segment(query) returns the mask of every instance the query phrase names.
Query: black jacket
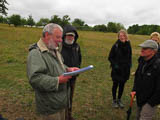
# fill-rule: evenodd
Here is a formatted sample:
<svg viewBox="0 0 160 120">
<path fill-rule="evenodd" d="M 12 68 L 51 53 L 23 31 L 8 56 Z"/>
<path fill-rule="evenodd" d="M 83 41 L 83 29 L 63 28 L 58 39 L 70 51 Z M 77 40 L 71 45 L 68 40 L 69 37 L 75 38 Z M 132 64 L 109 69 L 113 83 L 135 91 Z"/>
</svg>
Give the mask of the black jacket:
<svg viewBox="0 0 160 120">
<path fill-rule="evenodd" d="M 117 81 L 124 82 L 129 79 L 131 65 L 132 63 L 132 51 L 131 46 L 129 41 L 127 41 L 124 43 L 123 43 L 119 40 L 118 39 L 114 45 L 113 45 L 109 54 L 108 60 L 110 61 L 112 69 L 111 76 L 113 81 Z"/>
<path fill-rule="evenodd" d="M 77 43 L 78 35 L 77 31 L 76 30 L 73 26 L 69 25 L 66 25 L 64 28 L 63 36 L 62 49 L 61 53 L 64 59 L 64 64 L 68 66 L 69 67 L 79 67 L 80 69 L 81 62 L 81 58 L 82 60 L 81 56 L 81 52 L 79 44 Z M 75 34 L 75 40 L 73 44 L 71 45 L 66 44 L 64 41 L 65 37 L 67 32 L 74 32 Z"/>
<path fill-rule="evenodd" d="M 157 54 L 160 58 L 160 45 L 158 43 L 158 49 Z"/>
<path fill-rule="evenodd" d="M 136 91 L 137 103 L 138 106 L 141 107 L 145 104 L 147 103 L 151 105 L 152 106 L 158 105 L 160 102 L 160 58 L 156 55 L 148 61 L 144 61 L 143 57 L 139 57 L 142 59 L 139 59 L 139 63 L 138 67 L 136 71 L 135 78 L 134 82 L 133 91 Z"/>
</svg>

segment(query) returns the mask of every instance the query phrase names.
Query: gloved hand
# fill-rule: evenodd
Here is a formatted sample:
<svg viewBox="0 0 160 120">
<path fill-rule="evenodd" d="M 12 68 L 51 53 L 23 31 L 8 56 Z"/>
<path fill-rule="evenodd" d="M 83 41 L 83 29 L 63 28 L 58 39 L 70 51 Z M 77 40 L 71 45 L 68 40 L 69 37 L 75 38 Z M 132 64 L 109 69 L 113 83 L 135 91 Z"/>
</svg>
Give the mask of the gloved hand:
<svg viewBox="0 0 160 120">
<path fill-rule="evenodd" d="M 58 77 L 59 79 L 59 83 L 65 83 L 71 78 L 73 77 L 71 76 L 64 76 L 62 75 Z"/>
<path fill-rule="evenodd" d="M 136 92 L 134 91 L 133 90 L 130 94 L 132 98 L 134 95 L 136 95 Z"/>
</svg>

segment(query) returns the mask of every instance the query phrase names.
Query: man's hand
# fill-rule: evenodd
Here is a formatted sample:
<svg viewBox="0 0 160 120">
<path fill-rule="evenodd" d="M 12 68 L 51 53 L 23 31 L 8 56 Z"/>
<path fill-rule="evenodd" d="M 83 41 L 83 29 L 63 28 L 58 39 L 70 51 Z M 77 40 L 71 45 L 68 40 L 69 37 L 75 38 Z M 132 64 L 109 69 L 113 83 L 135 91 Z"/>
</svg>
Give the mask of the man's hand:
<svg viewBox="0 0 160 120">
<path fill-rule="evenodd" d="M 131 97 L 133 97 L 137 94 L 135 93 L 137 92 L 133 91 L 130 93 Z"/>
<path fill-rule="evenodd" d="M 73 77 L 71 76 L 64 76 L 62 75 L 58 77 L 59 79 L 59 83 L 62 84 L 60 83 L 65 83 L 71 78 Z"/>
<path fill-rule="evenodd" d="M 70 67 L 66 69 L 68 73 L 69 72 L 72 72 L 80 69 L 77 67 Z"/>
<path fill-rule="evenodd" d="M 131 75 L 134 76 L 135 76 L 135 72 L 132 72 Z"/>
</svg>

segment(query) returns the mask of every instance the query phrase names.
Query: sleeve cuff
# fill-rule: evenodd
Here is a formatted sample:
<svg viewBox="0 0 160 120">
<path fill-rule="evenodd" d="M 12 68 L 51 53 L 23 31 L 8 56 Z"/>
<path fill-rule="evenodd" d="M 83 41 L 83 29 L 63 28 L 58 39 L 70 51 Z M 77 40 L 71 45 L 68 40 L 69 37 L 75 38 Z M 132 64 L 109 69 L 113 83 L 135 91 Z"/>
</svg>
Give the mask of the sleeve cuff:
<svg viewBox="0 0 160 120">
<path fill-rule="evenodd" d="M 57 81 L 56 90 L 58 90 L 59 84 L 59 77 L 57 77 Z"/>
</svg>

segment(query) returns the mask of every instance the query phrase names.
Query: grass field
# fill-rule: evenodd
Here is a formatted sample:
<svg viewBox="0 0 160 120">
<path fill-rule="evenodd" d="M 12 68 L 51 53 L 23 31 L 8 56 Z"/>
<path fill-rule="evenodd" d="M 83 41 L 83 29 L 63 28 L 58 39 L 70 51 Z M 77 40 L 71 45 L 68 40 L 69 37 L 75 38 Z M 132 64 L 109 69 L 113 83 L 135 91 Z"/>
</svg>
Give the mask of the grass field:
<svg viewBox="0 0 160 120">
<path fill-rule="evenodd" d="M 94 65 L 94 69 L 90 71 L 84 73 L 79 76 L 76 85 L 75 94 L 73 104 L 73 116 L 79 120 L 126 120 L 126 112 L 128 108 L 130 100 L 130 92 L 132 88 L 134 76 L 130 76 L 130 80 L 127 81 L 122 99 L 125 104 L 125 109 L 114 109 L 111 107 L 112 99 L 111 91 L 112 85 L 112 81 L 110 75 L 111 70 L 109 66 L 108 58 L 108 54 L 111 47 L 117 38 L 117 34 L 113 33 L 90 32 L 88 31 L 78 31 L 80 37 L 78 41 L 81 47 L 82 55 L 82 67 L 90 65 Z M 29 45 L 34 43 L 38 41 L 41 36 L 42 29 L 35 28 L 11 27 L 7 26 L 9 25 L 0 24 L 0 113 L 6 118 L 10 120 L 15 120 L 15 118 L 22 117 L 26 120 L 38 120 L 38 116 L 36 114 L 35 109 L 34 92 L 28 82 L 26 75 L 26 61 L 28 53 L 28 49 Z M 150 37 L 149 36 L 133 35 L 128 35 L 131 41 L 133 54 L 133 59 L 132 72 L 136 70 L 137 64 L 137 59 L 139 55 L 140 49 L 137 45 Z M 135 119 L 136 107 L 134 102 L 131 119 L 131 120 Z M 160 120 L 160 109 L 158 109 L 157 114 L 154 120 Z"/>
</svg>

